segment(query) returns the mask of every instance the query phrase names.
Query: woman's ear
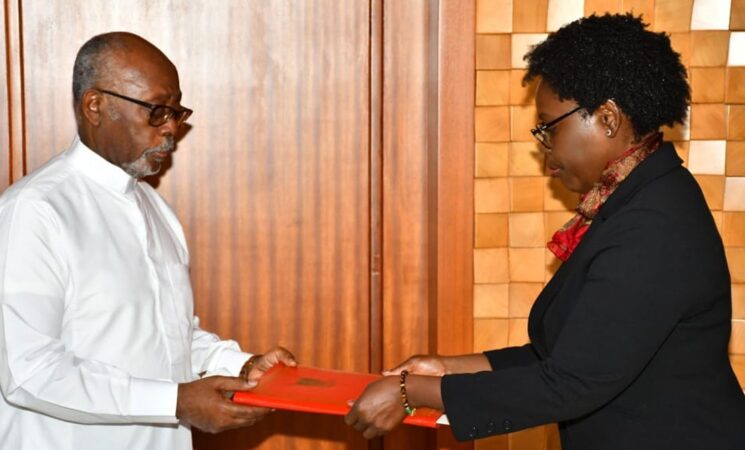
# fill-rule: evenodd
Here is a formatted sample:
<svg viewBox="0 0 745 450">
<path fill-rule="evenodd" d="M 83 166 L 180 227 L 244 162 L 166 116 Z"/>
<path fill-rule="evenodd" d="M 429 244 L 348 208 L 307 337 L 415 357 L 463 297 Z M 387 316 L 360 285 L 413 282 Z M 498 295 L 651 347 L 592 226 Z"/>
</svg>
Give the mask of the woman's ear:
<svg viewBox="0 0 745 450">
<path fill-rule="evenodd" d="M 600 124 L 603 128 L 606 136 L 610 138 L 615 137 L 619 130 L 623 119 L 621 111 L 616 103 L 613 99 L 608 99 L 598 108 L 597 113 Z"/>
</svg>

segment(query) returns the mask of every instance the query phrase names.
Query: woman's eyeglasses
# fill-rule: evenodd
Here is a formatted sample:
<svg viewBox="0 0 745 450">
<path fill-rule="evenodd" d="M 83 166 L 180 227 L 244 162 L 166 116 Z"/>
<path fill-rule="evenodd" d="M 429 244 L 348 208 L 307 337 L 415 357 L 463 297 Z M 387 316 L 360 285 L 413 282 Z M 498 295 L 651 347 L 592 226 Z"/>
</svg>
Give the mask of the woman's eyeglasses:
<svg viewBox="0 0 745 450">
<path fill-rule="evenodd" d="M 562 120 L 574 113 L 578 111 L 583 108 L 581 106 L 577 106 L 577 107 L 553 120 L 545 124 L 537 124 L 535 128 L 531 129 L 531 132 L 536 139 L 547 149 L 551 149 L 551 129 L 555 126 Z"/>
<path fill-rule="evenodd" d="M 153 104 L 126 96 L 109 90 L 102 89 L 98 89 L 99 91 L 139 105 L 149 109 L 150 111 L 149 121 L 148 122 L 150 126 L 157 127 L 162 125 L 172 118 L 176 119 L 175 120 L 178 127 L 183 124 L 193 112 L 193 111 L 187 108 L 176 109 L 167 105 L 157 104 Z"/>
</svg>

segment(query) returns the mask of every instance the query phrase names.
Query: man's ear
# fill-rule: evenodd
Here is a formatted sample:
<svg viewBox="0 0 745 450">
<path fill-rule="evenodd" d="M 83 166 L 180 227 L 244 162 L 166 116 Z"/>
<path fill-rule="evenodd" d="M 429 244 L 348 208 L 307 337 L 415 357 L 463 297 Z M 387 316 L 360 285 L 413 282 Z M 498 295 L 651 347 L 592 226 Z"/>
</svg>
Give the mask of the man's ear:
<svg viewBox="0 0 745 450">
<path fill-rule="evenodd" d="M 79 106 L 80 112 L 84 120 L 94 127 L 98 127 L 101 122 L 101 104 L 103 96 L 100 91 L 93 89 L 86 89 L 82 95 Z"/>
<path fill-rule="evenodd" d="M 613 137 L 618 133 L 623 119 L 621 110 L 613 99 L 608 99 L 598 108 L 597 113 L 601 124 L 604 129 L 604 132 L 607 137 Z"/>
</svg>

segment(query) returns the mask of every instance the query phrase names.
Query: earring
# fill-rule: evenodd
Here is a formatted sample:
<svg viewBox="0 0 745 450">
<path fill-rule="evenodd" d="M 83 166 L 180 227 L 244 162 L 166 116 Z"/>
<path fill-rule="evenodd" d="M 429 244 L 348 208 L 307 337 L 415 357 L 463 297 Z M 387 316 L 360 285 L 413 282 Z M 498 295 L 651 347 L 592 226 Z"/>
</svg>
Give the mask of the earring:
<svg viewBox="0 0 745 450">
<path fill-rule="evenodd" d="M 611 129 L 608 129 L 606 130 L 606 134 L 609 138 L 612 134 L 612 130 Z"/>
</svg>

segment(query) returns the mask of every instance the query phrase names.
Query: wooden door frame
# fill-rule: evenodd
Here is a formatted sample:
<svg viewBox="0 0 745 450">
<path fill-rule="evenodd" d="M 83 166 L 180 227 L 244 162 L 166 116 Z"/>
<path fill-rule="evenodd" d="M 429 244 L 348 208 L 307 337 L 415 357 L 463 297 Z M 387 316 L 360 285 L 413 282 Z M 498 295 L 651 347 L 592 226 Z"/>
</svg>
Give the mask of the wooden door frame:
<svg viewBox="0 0 745 450">
<path fill-rule="evenodd" d="M 414 181 L 426 185 L 428 200 L 427 205 L 421 205 L 427 218 L 428 297 L 429 321 L 428 351 L 432 353 L 447 354 L 471 353 L 473 345 L 473 215 L 475 23 L 475 0 L 428 0 L 437 17 L 431 18 L 430 42 L 425 50 L 430 52 L 428 73 L 429 101 L 424 112 L 428 119 L 427 130 L 414 130 L 426 134 L 426 179 Z M 370 164 L 371 168 L 370 203 L 370 237 L 371 371 L 382 369 L 382 292 L 381 268 L 383 264 L 383 222 L 382 211 L 384 188 L 381 184 L 385 173 L 383 157 L 384 120 L 383 88 L 385 72 L 383 53 L 384 47 L 383 5 L 386 0 L 371 0 L 370 103 Z M 396 84 L 399 80 L 385 80 L 386 84 Z"/>
<path fill-rule="evenodd" d="M 447 355 L 472 353 L 473 349 L 473 198 L 474 146 L 475 0 L 424 0 L 408 2 L 393 0 L 370 0 L 371 21 L 370 32 L 370 164 L 371 168 L 370 203 L 371 232 L 370 247 L 370 370 L 375 372 L 416 352 Z M 391 450 L 412 446 L 425 448 L 460 449 L 473 448 L 473 443 L 457 444 L 448 428 L 425 437 L 399 431 L 384 442 L 373 442 L 371 449 L 385 448 Z M 412 236 L 405 224 L 417 227 L 418 232 Z"/>
<path fill-rule="evenodd" d="M 7 130 L 2 137 L 8 145 L 9 153 L 3 157 L 3 161 L 7 161 L 8 165 L 4 178 L 0 184 L 0 192 L 26 174 L 25 147 L 25 130 L 24 126 L 25 112 L 23 58 L 23 37 L 21 3 L 19 2 L 6 0 L 2 6 L 3 12 L 2 16 L 5 36 L 5 54 L 6 72 L 5 76 L 7 97 L 5 104 L 0 104 L 0 107 L 6 108 L 8 115 L 8 123 Z"/>
<path fill-rule="evenodd" d="M 475 0 L 440 0 L 439 48 L 437 177 L 436 190 L 437 195 L 436 220 L 436 265 L 437 269 L 436 310 L 437 321 L 435 347 L 438 354 L 459 354 L 473 352 L 473 257 L 474 209 L 473 205 L 474 165 L 474 97 L 475 35 Z"/>
<path fill-rule="evenodd" d="M 474 174 L 475 32 L 476 0 L 440 0 L 439 8 L 438 109 L 437 183 L 436 232 L 436 296 L 433 307 L 436 319 L 435 335 L 430 341 L 436 353 L 446 355 L 473 353 L 473 308 Z M 473 449 L 473 443 L 456 443 L 449 429 L 439 429 L 437 435 L 437 449 Z"/>
<path fill-rule="evenodd" d="M 370 259 L 371 288 L 370 293 L 371 316 L 370 369 L 374 372 L 415 352 L 449 355 L 471 353 L 473 349 L 473 242 L 474 226 L 473 187 L 474 181 L 475 0 L 429 0 L 391 4 L 394 0 L 370 0 L 371 21 L 370 82 L 371 226 Z M 399 229 L 383 211 L 406 216 L 400 220 L 414 223 L 424 217 L 423 236 L 417 235 L 417 244 L 424 242 L 425 248 L 410 245 L 395 247 L 387 240 L 401 238 L 383 232 L 400 233 Z M 427 294 L 425 299 L 410 289 L 403 288 L 403 297 L 392 296 L 385 290 L 408 276 L 422 280 L 416 292 Z M 430 443 L 442 449 L 473 448 L 473 443 L 456 444 L 449 429 L 442 429 Z M 394 119 L 403 107 L 414 114 L 403 130 Z M 412 331 L 412 320 L 427 320 L 423 335 L 421 323 Z M 384 253 L 385 246 L 394 251 L 410 252 L 404 256 Z M 398 14 L 423 23 L 403 24 Z M 415 209 L 400 210 L 389 206 L 399 202 Z M 406 164 L 417 164 L 415 171 L 400 170 Z M 386 177 L 397 177 L 394 188 Z M 404 47 L 392 45 L 391 41 L 407 43 Z M 419 202 L 422 188 L 427 200 Z M 427 85 L 412 83 L 412 77 Z M 397 435 L 393 441 L 404 439 L 404 435 Z M 402 175 L 416 177 L 401 180 Z M 387 441 L 385 448 L 397 442 Z M 401 96 L 391 98 L 394 92 Z M 395 129 L 385 127 L 392 123 Z M 371 448 L 380 448 L 379 442 Z"/>
</svg>

